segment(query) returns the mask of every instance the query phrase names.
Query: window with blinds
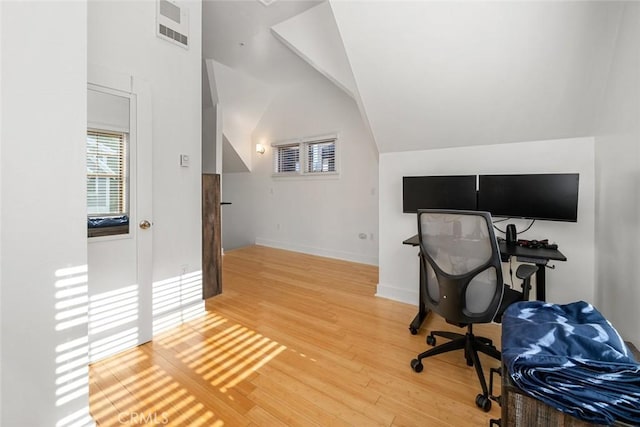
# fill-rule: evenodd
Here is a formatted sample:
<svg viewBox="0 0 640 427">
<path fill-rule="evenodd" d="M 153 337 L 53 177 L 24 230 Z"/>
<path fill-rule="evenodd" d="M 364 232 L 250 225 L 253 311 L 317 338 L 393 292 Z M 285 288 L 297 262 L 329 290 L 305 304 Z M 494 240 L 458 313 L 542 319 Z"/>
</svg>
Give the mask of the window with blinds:
<svg viewBox="0 0 640 427">
<path fill-rule="evenodd" d="M 337 136 L 326 137 L 304 138 L 295 142 L 289 141 L 271 144 L 273 148 L 274 170 L 274 175 L 289 176 L 333 174 L 337 174 L 337 159 L 336 150 Z"/>
<path fill-rule="evenodd" d="M 104 217 L 121 216 L 127 214 L 127 180 L 126 137 L 125 133 L 97 130 L 88 130 L 87 135 L 87 207 L 89 217 Z"/>
<path fill-rule="evenodd" d="M 297 143 L 293 145 L 285 145 L 276 147 L 274 151 L 274 172 L 283 174 L 288 173 L 300 173 L 300 147 Z"/>
<path fill-rule="evenodd" d="M 306 172 L 311 173 L 334 172 L 336 171 L 335 166 L 335 138 L 334 140 L 315 142 L 310 142 L 306 145 L 308 160 L 306 166 Z"/>
</svg>

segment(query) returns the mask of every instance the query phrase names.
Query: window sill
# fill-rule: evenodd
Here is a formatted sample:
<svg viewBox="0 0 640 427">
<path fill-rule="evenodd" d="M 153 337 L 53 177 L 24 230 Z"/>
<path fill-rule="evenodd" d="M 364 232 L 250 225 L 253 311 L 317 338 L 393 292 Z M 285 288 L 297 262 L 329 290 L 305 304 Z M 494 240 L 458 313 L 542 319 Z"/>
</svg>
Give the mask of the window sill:
<svg viewBox="0 0 640 427">
<path fill-rule="evenodd" d="M 128 235 L 130 222 L 127 214 L 118 216 L 88 217 L 87 222 L 87 236 L 90 238 L 111 236 Z"/>
<path fill-rule="evenodd" d="M 121 235 L 125 235 L 129 234 L 129 224 L 122 224 L 124 225 L 111 226 L 107 227 L 89 228 L 87 229 L 88 233 L 87 232 L 87 237 L 91 238 L 98 237 L 112 236 Z"/>
<path fill-rule="evenodd" d="M 305 174 L 297 173 L 275 173 L 270 176 L 275 179 L 288 179 L 311 180 L 322 180 L 324 179 L 329 180 L 333 180 L 341 178 L 339 172 L 322 172 L 320 173 L 303 173 Z"/>
</svg>

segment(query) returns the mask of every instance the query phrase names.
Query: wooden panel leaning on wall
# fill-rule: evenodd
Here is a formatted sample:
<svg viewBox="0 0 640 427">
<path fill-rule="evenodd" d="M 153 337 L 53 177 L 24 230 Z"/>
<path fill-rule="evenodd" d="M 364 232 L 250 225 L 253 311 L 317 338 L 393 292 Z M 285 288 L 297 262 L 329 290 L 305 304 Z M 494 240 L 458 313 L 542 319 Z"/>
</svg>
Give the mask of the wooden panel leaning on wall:
<svg viewBox="0 0 640 427">
<path fill-rule="evenodd" d="M 222 243 L 221 239 L 220 180 L 220 174 L 202 174 L 202 254 L 203 276 L 203 300 L 222 293 L 222 257 L 221 250 Z"/>
</svg>

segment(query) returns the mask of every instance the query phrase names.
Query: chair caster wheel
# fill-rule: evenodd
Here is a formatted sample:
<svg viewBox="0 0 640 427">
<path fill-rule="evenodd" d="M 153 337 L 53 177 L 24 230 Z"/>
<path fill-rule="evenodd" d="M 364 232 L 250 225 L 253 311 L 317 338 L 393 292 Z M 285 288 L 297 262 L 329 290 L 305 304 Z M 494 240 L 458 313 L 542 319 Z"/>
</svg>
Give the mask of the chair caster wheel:
<svg viewBox="0 0 640 427">
<path fill-rule="evenodd" d="M 489 412 L 491 408 L 491 403 L 490 399 L 482 394 L 478 394 L 476 398 L 476 405 L 480 408 L 485 412 Z"/>
<path fill-rule="evenodd" d="M 436 340 L 434 336 L 430 335 L 429 334 L 426 338 L 426 342 L 428 345 L 435 346 L 436 342 Z"/>
<path fill-rule="evenodd" d="M 412 335 L 416 335 L 418 331 L 417 330 L 417 329 L 413 327 L 409 327 L 410 332 Z"/>
<path fill-rule="evenodd" d="M 410 364 L 411 364 L 411 368 L 415 371 L 414 372 L 420 373 L 423 369 L 423 365 L 420 360 L 416 359 L 413 359 Z"/>
</svg>

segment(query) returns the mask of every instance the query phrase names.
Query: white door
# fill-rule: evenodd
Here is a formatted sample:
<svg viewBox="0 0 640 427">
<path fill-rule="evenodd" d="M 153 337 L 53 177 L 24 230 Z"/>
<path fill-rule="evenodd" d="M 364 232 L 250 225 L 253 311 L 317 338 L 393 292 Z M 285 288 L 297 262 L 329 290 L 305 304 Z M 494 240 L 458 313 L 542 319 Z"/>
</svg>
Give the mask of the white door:
<svg viewBox="0 0 640 427">
<path fill-rule="evenodd" d="M 101 71 L 92 73 L 90 68 L 88 95 L 88 129 L 124 135 L 126 142 L 125 154 L 123 167 L 127 170 L 122 204 L 129 221 L 128 233 L 88 238 L 89 339 L 90 347 L 90 360 L 93 362 L 151 340 L 152 336 L 152 286 L 151 279 L 152 257 L 151 176 L 151 122 L 150 99 L 148 86 L 133 79 Z M 89 195 L 96 194 L 109 200 L 115 198 L 107 185 L 105 194 L 90 186 Z M 102 157 L 98 175 L 111 172 L 108 166 L 110 153 Z M 100 203 L 93 207 L 89 198 L 89 213 L 101 212 Z"/>
</svg>

